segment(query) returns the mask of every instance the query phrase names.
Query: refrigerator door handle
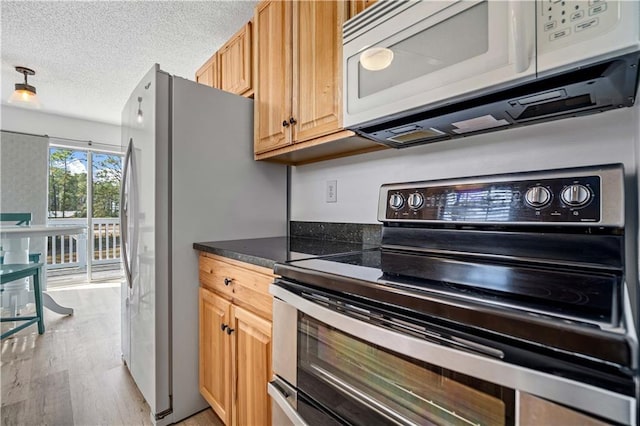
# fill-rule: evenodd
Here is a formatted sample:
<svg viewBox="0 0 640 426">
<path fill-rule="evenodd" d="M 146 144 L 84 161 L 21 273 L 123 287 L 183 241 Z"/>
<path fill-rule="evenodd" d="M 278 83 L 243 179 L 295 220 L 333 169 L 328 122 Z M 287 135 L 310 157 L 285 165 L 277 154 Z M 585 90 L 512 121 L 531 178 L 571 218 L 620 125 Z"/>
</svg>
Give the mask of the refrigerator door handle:
<svg viewBox="0 0 640 426">
<path fill-rule="evenodd" d="M 121 248 L 122 246 L 122 256 L 125 275 L 129 288 L 132 288 L 132 277 L 127 248 L 128 234 L 128 217 L 129 207 L 127 203 L 126 190 L 129 174 L 129 164 L 132 158 L 133 146 L 133 139 L 131 138 L 129 142 L 124 161 L 124 166 L 121 185 L 120 202 L 121 229 L 122 241 Z"/>
<path fill-rule="evenodd" d="M 132 145 L 130 163 L 131 163 L 130 176 L 131 185 L 130 192 L 130 198 L 129 202 L 131 206 L 130 210 L 133 218 L 133 237 L 132 239 L 130 256 L 131 262 L 135 262 L 138 254 L 137 250 L 139 238 L 139 226 L 140 216 L 138 210 L 137 178 L 136 167 L 136 155 L 133 146 L 133 139 L 131 139 Z M 133 271 L 135 263 L 129 265 L 131 277 L 131 286 L 133 286 Z"/>
</svg>

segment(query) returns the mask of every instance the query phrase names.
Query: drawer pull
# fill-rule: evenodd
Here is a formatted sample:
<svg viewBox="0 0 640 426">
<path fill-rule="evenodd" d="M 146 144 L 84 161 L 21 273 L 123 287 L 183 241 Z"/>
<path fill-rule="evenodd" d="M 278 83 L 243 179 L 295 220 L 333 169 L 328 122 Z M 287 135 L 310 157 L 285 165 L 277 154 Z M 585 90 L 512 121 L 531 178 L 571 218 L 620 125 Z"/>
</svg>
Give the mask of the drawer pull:
<svg viewBox="0 0 640 426">
<path fill-rule="evenodd" d="M 226 331 L 228 335 L 231 335 L 235 330 L 230 327 L 229 328 L 228 326 Z"/>
<path fill-rule="evenodd" d="M 225 276 L 224 281 L 225 286 L 229 286 L 231 283 L 232 285 L 233 279 L 231 278 L 226 277 Z"/>
<path fill-rule="evenodd" d="M 221 330 L 224 331 L 225 331 L 225 329 L 229 328 L 229 326 L 223 323 L 221 326 Z"/>
</svg>

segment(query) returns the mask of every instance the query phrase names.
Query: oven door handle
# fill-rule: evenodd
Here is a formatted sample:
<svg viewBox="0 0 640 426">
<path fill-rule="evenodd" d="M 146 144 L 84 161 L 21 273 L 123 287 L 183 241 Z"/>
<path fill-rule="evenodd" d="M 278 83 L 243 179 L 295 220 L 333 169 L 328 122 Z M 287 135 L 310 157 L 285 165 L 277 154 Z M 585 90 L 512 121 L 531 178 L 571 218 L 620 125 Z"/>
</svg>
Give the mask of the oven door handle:
<svg viewBox="0 0 640 426">
<path fill-rule="evenodd" d="M 409 419 L 397 412 L 387 407 L 365 393 L 353 386 L 340 379 L 334 375 L 316 366 L 312 366 L 317 374 L 325 381 L 342 393 L 349 396 L 360 404 L 375 412 L 390 422 L 399 425 L 419 426 L 419 424 Z"/>
<path fill-rule="evenodd" d="M 292 423 L 297 426 L 307 426 L 307 424 L 304 420 L 298 413 L 290 401 L 290 398 L 296 399 L 296 392 L 287 388 L 290 388 L 275 376 L 272 381 L 268 383 L 267 389 L 269 394 L 273 400 L 282 410 Z"/>
</svg>

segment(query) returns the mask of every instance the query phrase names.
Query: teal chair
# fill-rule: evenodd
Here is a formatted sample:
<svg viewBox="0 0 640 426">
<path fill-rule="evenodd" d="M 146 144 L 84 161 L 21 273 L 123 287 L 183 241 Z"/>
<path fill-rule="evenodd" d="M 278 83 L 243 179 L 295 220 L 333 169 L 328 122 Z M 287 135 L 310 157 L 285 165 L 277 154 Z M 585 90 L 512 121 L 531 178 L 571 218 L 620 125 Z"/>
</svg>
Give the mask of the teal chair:
<svg viewBox="0 0 640 426">
<path fill-rule="evenodd" d="M 30 225 L 32 218 L 32 213 L 0 213 L 0 222 L 12 222 L 16 225 Z M 40 253 L 29 253 L 29 262 L 37 263 L 40 259 Z M 0 264 L 4 263 L 4 257 L 0 255 Z"/>
<path fill-rule="evenodd" d="M 39 334 L 43 334 L 45 330 L 44 321 L 41 281 L 42 268 L 43 264 L 39 263 L 40 253 L 29 253 L 29 264 L 4 264 L 4 256 L 0 256 L 0 292 L 3 291 L 4 284 L 17 280 L 32 277 L 36 312 L 36 316 L 16 316 L 0 318 L 0 322 L 20 322 L 21 324 L 1 334 L 0 339 L 3 339 L 35 323 L 38 323 L 38 330 Z M 31 221 L 32 217 L 31 213 L 0 213 L 0 222 L 12 222 L 16 225 L 29 225 Z"/>
<path fill-rule="evenodd" d="M 15 222 L 16 225 L 29 225 L 32 219 L 32 213 L 0 213 L 0 222 Z"/>
<path fill-rule="evenodd" d="M 5 284 L 16 280 L 33 277 L 34 296 L 36 308 L 36 316 L 26 316 L 6 317 L 0 318 L 0 322 L 21 322 L 21 324 L 1 334 L 0 339 L 3 339 L 35 323 L 38 323 L 38 333 L 43 334 L 45 330 L 43 310 L 42 290 L 40 281 L 40 277 L 42 272 L 43 263 L 31 263 L 27 264 L 12 264 L 0 265 L 0 289 Z"/>
</svg>

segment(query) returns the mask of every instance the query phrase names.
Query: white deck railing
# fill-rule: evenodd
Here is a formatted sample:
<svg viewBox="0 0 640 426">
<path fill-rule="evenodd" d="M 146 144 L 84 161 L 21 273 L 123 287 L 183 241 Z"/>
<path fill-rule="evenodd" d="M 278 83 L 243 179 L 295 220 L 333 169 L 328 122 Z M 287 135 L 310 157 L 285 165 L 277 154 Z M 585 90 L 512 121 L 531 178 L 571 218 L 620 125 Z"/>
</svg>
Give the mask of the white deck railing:
<svg viewBox="0 0 640 426">
<path fill-rule="evenodd" d="M 94 245 L 92 250 L 93 256 L 92 264 L 111 263 L 115 263 L 120 262 L 120 222 L 119 218 L 93 218 L 93 232 L 94 236 L 93 241 Z"/>
<path fill-rule="evenodd" d="M 93 218 L 93 232 L 79 235 L 65 235 L 47 238 L 47 269 L 68 268 L 76 267 L 82 269 L 86 269 L 87 263 L 87 239 L 91 245 L 92 264 L 120 263 L 120 222 L 119 218 Z M 47 223 L 61 225 L 87 225 L 87 220 L 83 218 L 72 219 L 49 219 Z"/>
</svg>

